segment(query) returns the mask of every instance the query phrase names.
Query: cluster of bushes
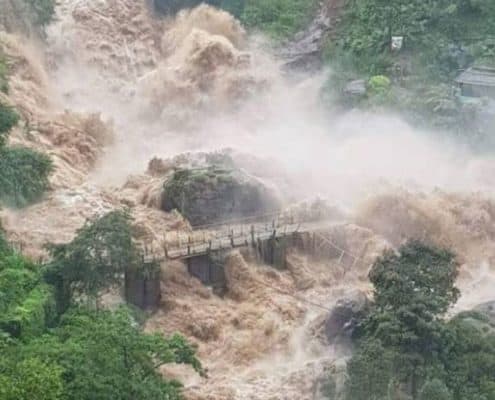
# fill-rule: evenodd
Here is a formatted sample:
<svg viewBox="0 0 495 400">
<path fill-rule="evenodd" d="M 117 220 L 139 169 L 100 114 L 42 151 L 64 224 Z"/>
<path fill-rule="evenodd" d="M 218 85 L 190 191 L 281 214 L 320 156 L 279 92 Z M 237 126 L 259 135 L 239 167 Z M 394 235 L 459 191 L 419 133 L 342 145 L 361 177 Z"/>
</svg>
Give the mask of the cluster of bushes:
<svg viewBox="0 0 495 400">
<path fill-rule="evenodd" d="M 374 301 L 371 312 L 361 323 L 355 334 L 357 348 L 347 367 L 348 376 L 344 392 L 339 394 L 334 391 L 330 399 L 361 400 L 397 400 L 401 399 L 420 400 L 487 400 L 495 398 L 495 323 L 485 315 L 473 312 L 461 314 L 449 321 L 445 320 L 445 313 L 458 298 L 459 292 L 454 285 L 458 266 L 451 252 L 429 247 L 417 242 L 410 242 L 402 247 L 398 254 L 391 252 L 387 253 L 373 265 L 369 278 L 374 286 Z"/>
<path fill-rule="evenodd" d="M 483 46 L 495 33 L 495 4 L 488 0 L 435 0 L 428 2 L 417 0 L 410 1 L 392 0 L 385 3 L 380 0 L 354 1 L 348 3 L 339 32 L 339 38 L 329 43 L 329 52 L 338 55 L 344 53 L 347 57 L 348 64 L 354 71 L 372 75 L 390 73 L 390 69 L 396 60 L 389 50 L 392 36 L 404 36 L 404 50 L 410 57 L 412 72 L 425 78 L 439 80 L 449 80 L 456 71 L 475 59 L 482 60 L 493 53 L 493 46 Z"/>
<path fill-rule="evenodd" d="M 140 316 L 130 308 L 122 307 L 114 311 L 103 309 L 95 300 L 102 290 L 122 280 L 123 271 L 136 263 L 135 256 L 137 252 L 131 237 L 130 218 L 125 212 L 115 211 L 89 223 L 78 232 L 76 238 L 68 245 L 51 246 L 52 260 L 47 266 L 35 265 L 10 249 L 4 238 L 0 236 L 0 398 L 6 400 L 61 400 L 128 399 L 143 400 L 160 398 L 174 400 L 182 399 L 180 382 L 163 379 L 158 370 L 163 364 L 172 363 L 189 364 L 202 375 L 203 370 L 193 348 L 179 334 L 166 338 L 160 335 L 143 333 Z"/>
<path fill-rule="evenodd" d="M 420 0 L 405 1 L 401 0 L 370 0 L 362 1 L 352 0 L 347 3 L 336 37 L 328 40 L 325 50 L 326 58 L 342 82 L 380 75 L 388 76 L 393 83 L 390 100 L 386 107 L 401 114 L 416 125 L 444 129 L 467 137 L 468 141 L 476 142 L 481 139 L 490 139 L 481 124 L 474 124 L 473 114 L 479 111 L 460 102 L 453 89 L 453 80 L 460 70 L 474 64 L 493 65 L 495 61 L 495 3 L 488 0 L 435 0 L 427 2 Z M 399 52 L 391 51 L 391 36 L 404 36 L 403 49 Z M 336 92 L 328 98 L 341 100 L 340 94 L 342 86 L 332 82 L 327 89 Z M 376 105 L 373 96 L 369 95 L 370 100 L 358 105 L 365 108 Z M 381 99 L 377 100 L 378 105 L 382 105 Z M 473 138 L 471 132 L 477 132 Z"/>
<path fill-rule="evenodd" d="M 7 66 L 6 60 L 5 59 L 1 52 L 0 53 L 0 92 L 7 93 L 8 93 Z"/>
</svg>

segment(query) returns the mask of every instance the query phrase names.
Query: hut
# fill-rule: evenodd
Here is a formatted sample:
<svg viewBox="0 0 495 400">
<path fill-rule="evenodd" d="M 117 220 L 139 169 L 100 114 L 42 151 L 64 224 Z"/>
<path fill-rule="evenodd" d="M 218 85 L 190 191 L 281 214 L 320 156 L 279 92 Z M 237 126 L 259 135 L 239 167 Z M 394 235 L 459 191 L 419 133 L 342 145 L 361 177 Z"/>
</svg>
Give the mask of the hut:
<svg viewBox="0 0 495 400">
<path fill-rule="evenodd" d="M 489 67 L 478 66 L 469 68 L 461 73 L 455 80 L 460 90 L 461 96 L 466 97 L 486 97 L 495 98 L 495 68 Z"/>
</svg>

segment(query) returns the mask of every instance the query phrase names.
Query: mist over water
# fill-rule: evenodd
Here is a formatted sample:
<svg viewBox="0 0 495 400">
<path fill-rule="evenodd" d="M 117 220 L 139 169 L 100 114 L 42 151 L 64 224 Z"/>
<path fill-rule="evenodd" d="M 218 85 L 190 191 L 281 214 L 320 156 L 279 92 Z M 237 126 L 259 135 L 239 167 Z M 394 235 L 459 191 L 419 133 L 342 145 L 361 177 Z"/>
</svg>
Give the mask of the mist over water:
<svg viewBox="0 0 495 400">
<path fill-rule="evenodd" d="M 150 159 L 155 156 L 166 158 L 186 151 L 213 150 L 232 148 L 264 158 L 270 158 L 287 169 L 289 176 L 300 176 L 308 196 L 317 193 L 338 197 L 340 201 L 352 201 L 366 193 L 369 186 L 376 192 L 377 186 L 398 185 L 429 189 L 437 187 L 453 190 L 487 189 L 493 186 L 490 178 L 482 175 L 486 164 L 493 165 L 492 158 L 483 162 L 466 150 L 442 141 L 429 132 L 419 132 L 396 117 L 355 111 L 337 116 L 320 103 L 321 90 L 330 70 L 295 81 L 281 72 L 280 63 L 259 40 L 250 39 L 235 20 L 226 13 L 205 7 L 180 15 L 176 21 L 158 21 L 141 6 L 136 31 L 130 20 L 132 36 L 117 39 L 108 49 L 103 45 L 111 38 L 103 36 L 102 29 L 90 30 L 93 24 L 108 24 L 101 15 L 95 18 L 97 3 L 67 2 L 59 22 L 51 28 L 49 37 L 56 63 L 54 83 L 62 106 L 78 111 L 102 112 L 103 118 L 113 121 L 116 135 L 115 145 L 109 149 L 95 176 L 103 183 L 122 183 L 128 174 L 142 172 Z M 158 37 L 158 44 L 141 51 L 137 44 L 143 35 Z M 79 13 L 94 19 L 74 21 L 73 16 Z M 87 42 L 101 43 L 97 48 L 88 47 Z"/>
</svg>

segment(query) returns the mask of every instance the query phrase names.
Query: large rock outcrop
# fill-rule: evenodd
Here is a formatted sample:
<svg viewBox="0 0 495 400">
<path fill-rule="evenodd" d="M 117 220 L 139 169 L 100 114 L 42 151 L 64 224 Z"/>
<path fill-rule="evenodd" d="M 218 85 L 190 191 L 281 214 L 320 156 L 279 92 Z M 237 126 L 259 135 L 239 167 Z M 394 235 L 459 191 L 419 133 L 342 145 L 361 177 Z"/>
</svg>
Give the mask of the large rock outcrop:
<svg viewBox="0 0 495 400">
<path fill-rule="evenodd" d="M 232 219 L 264 214 L 277 210 L 280 205 L 276 197 L 270 189 L 259 180 L 246 174 L 242 170 L 211 166 L 206 168 L 194 169 L 182 169 L 175 171 L 169 179 L 165 182 L 162 200 L 162 209 L 167 212 L 176 209 L 188 219 L 193 226 L 205 225 Z"/>
<path fill-rule="evenodd" d="M 325 333 L 329 343 L 334 343 L 343 339 L 347 339 L 351 338 L 354 331 L 358 324 L 366 315 L 370 307 L 370 301 L 364 293 L 360 292 L 356 292 L 350 296 L 343 299 L 339 300 L 329 315 L 325 322 Z"/>
</svg>

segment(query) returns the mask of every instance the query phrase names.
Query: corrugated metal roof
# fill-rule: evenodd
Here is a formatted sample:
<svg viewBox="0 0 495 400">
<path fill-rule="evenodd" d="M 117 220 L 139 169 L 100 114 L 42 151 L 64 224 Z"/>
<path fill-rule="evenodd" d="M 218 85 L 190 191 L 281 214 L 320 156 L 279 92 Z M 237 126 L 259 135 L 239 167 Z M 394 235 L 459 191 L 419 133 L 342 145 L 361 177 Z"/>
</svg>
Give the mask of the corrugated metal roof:
<svg viewBox="0 0 495 400">
<path fill-rule="evenodd" d="M 466 84 L 480 86 L 491 87 L 495 87 L 495 69 L 487 67 L 472 67 L 461 73 L 456 79 L 456 82 Z"/>
</svg>

